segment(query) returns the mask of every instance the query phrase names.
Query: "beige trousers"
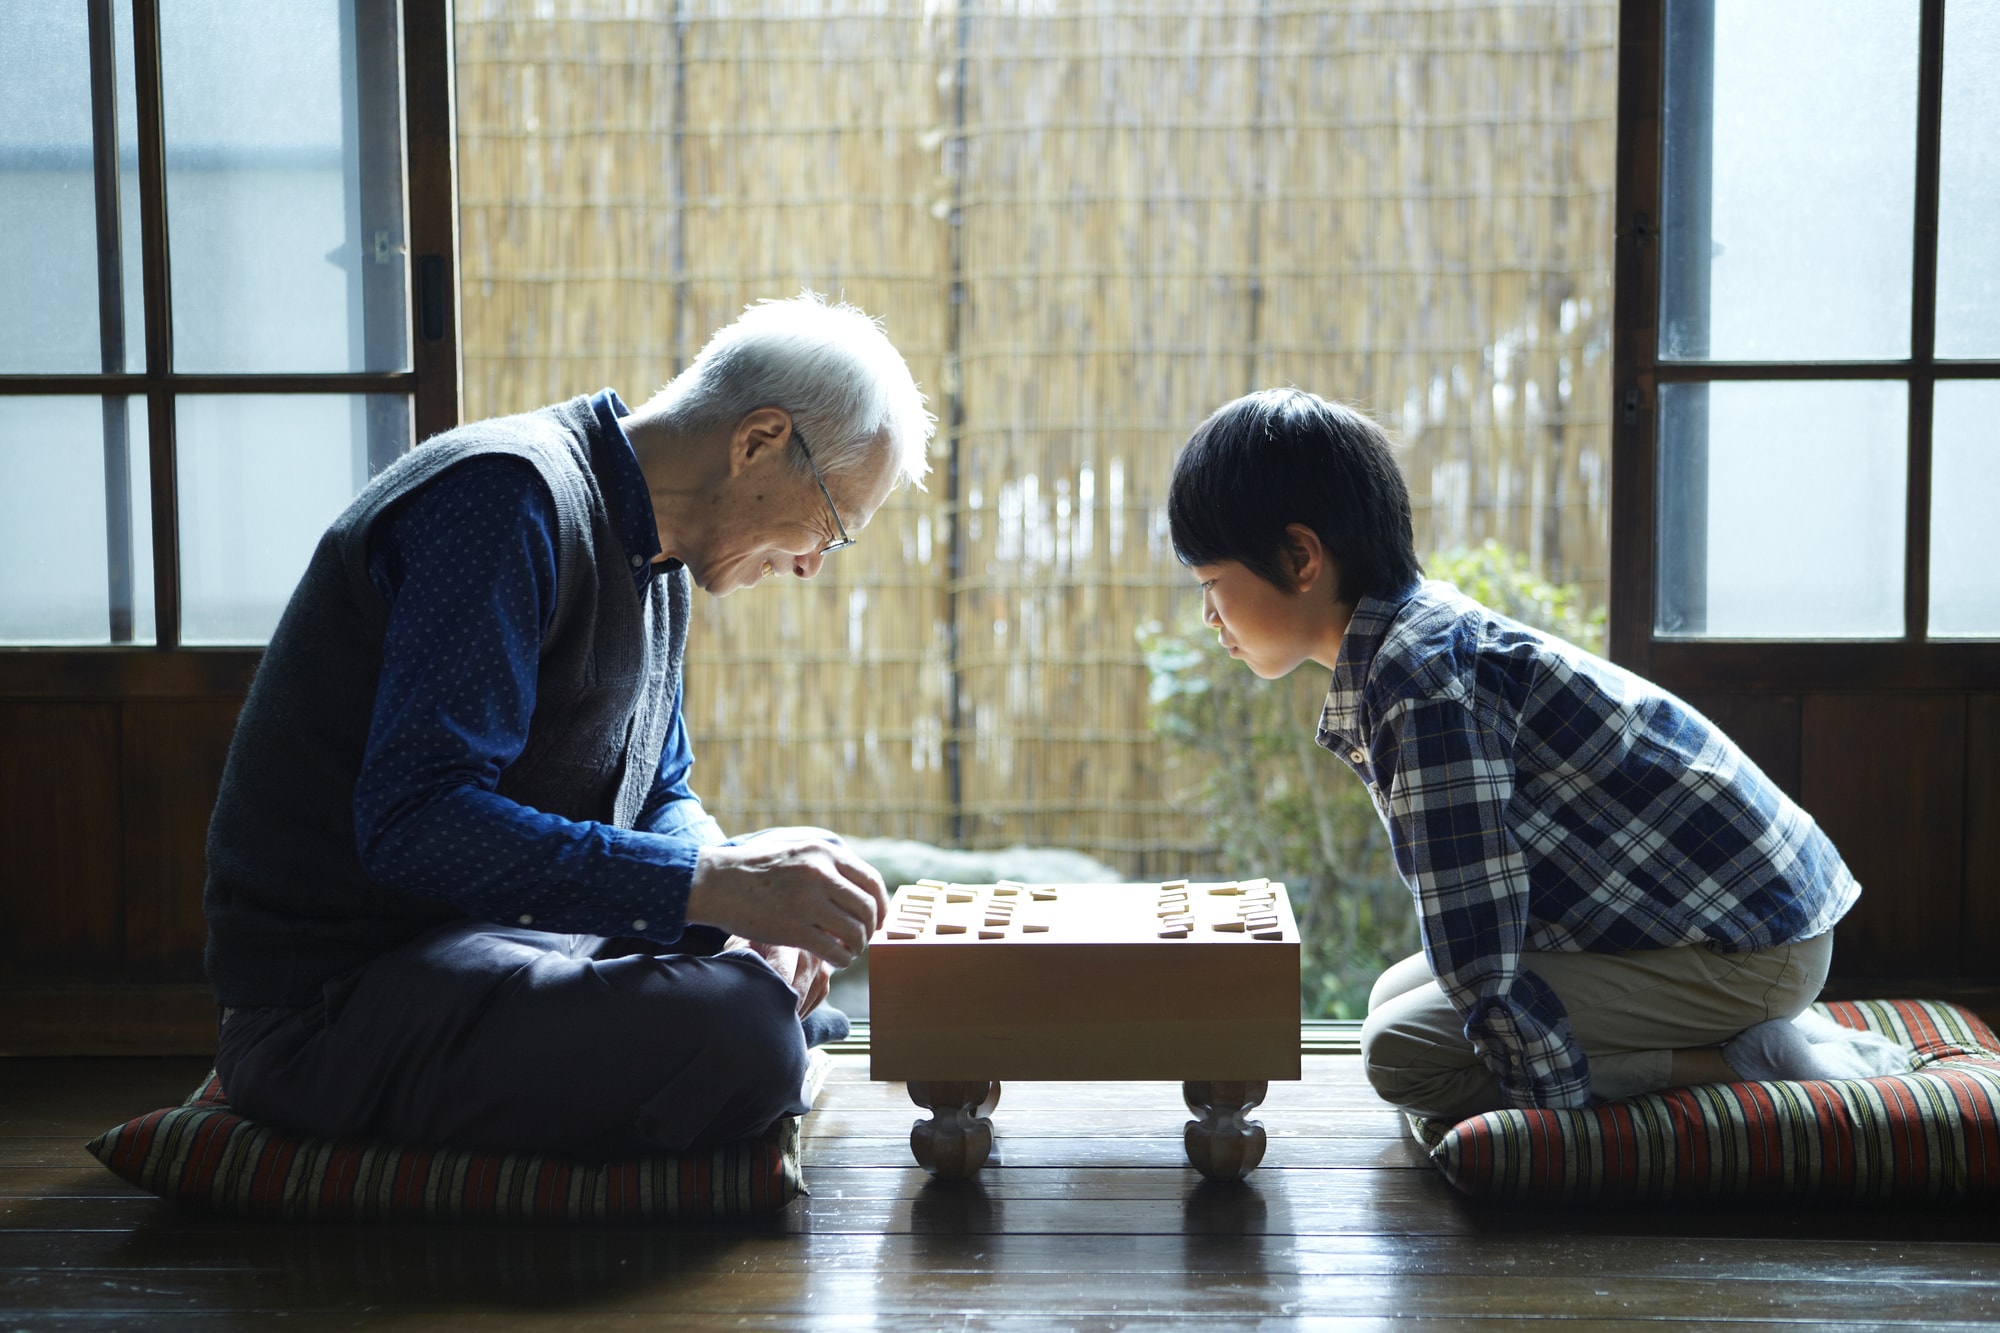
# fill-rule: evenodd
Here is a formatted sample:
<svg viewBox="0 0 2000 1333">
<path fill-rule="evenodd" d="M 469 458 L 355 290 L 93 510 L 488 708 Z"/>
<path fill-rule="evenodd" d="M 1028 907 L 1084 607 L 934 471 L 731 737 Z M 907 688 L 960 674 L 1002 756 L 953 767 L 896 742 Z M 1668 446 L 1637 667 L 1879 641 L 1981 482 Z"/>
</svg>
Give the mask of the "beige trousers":
<svg viewBox="0 0 2000 1333">
<path fill-rule="evenodd" d="M 1532 952 L 1522 955 L 1521 969 L 1534 972 L 1553 989 L 1567 1010 L 1572 1035 L 1589 1060 L 1593 1096 L 1607 1101 L 1667 1087 L 1673 1050 L 1717 1046 L 1756 1022 L 1797 1016 L 1818 996 L 1831 962 L 1832 934 L 1753 953 L 1722 953 L 1703 945 L 1626 953 Z M 1420 953 L 1390 966 L 1374 985 L 1362 1034 L 1363 1060 L 1369 1081 L 1384 1099 L 1406 1111 L 1454 1120 L 1510 1105 L 1497 1079 L 1474 1051 L 1458 1015 Z"/>
</svg>

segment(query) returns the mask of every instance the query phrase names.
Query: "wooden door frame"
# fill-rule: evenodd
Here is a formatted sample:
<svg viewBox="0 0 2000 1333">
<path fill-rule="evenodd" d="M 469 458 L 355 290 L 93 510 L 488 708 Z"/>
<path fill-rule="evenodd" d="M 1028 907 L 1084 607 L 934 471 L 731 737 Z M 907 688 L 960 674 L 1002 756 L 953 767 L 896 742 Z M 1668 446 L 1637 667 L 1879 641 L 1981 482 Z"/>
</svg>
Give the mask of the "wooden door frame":
<svg viewBox="0 0 2000 1333">
<path fill-rule="evenodd" d="M 1761 363 L 1661 360 L 1658 356 L 1667 0 L 1621 0 L 1614 274 L 1611 546 L 1609 652 L 1616 662 L 1718 713 L 1718 720 L 1816 816 L 1810 792 L 1851 828 L 1867 816 L 1825 771 L 1838 753 L 1814 727 L 1865 726 L 1876 707 L 1932 728 L 1937 755 L 1918 753 L 1916 732 L 1880 723 L 1874 740 L 1897 748 L 1930 788 L 1903 808 L 1904 827 L 1936 838 L 1921 851 L 1959 867 L 1957 941 L 1930 974 L 1844 975 L 1842 957 L 1868 974 L 1869 932 L 1844 929 L 1830 993 L 1919 993 L 1962 998 L 1993 1014 L 2000 1004 L 2000 832 L 1990 832 L 2000 793 L 2000 641 L 1941 641 L 1928 638 L 1932 396 L 1938 380 L 2000 378 L 2000 360 L 1939 362 L 1934 353 L 1938 206 L 1945 0 L 1921 0 L 1910 357 L 1898 360 Z M 1667 383 L 1896 380 L 1909 386 L 1903 633 L 1898 637 L 1864 641 L 1750 641 L 1657 635 L 1658 390 Z M 1901 889 L 1892 873 L 1876 891 L 1893 895 Z"/>
<path fill-rule="evenodd" d="M 147 401 L 157 635 L 155 644 L 0 648 L 0 709 L 30 729 L 61 725 L 60 718 L 109 717 L 109 738 L 99 737 L 120 788 L 118 838 L 138 845 L 116 852 L 128 868 L 127 895 L 142 893 L 129 876 L 163 821 L 176 821 L 181 847 L 203 826 L 213 792 L 181 792 L 158 760 L 171 752 L 180 718 L 200 718 L 206 763 L 244 698 L 263 651 L 255 647 L 188 647 L 181 644 L 174 403 L 179 394 L 392 393 L 411 399 L 413 439 L 420 441 L 458 424 L 461 400 L 453 0 L 391 0 L 400 26 L 410 369 L 328 374 L 183 374 L 173 370 L 158 0 L 132 0 L 138 139 L 145 371 L 67 375 L 0 375 L 0 395 L 129 396 Z M 192 980 L 110 980 L 97 976 L 0 984 L 0 1054 L 212 1051 L 215 1012 L 206 986 Z M 66 892 L 68 886 L 0 881 L 0 910 L 11 896 Z M 134 712 L 145 715 L 146 755 L 129 754 Z M 59 854 L 16 849 L 6 854 L 49 865 Z M 132 795 L 132 764 L 148 770 Z M 58 826 L 44 831 L 52 843 L 68 833 Z M 174 886 L 177 898 L 189 893 L 183 874 Z M 15 829 L 21 837 L 41 837 L 43 831 Z M 156 799 L 160 810 L 131 808 Z M 65 796 L 52 796 L 60 817 Z"/>
<path fill-rule="evenodd" d="M 1888 361 L 1663 362 L 1656 356 L 1660 265 L 1664 0 L 1623 0 L 1620 13 L 1619 126 L 1616 186 L 1612 376 L 1614 388 L 1609 648 L 1612 659 L 1642 675 L 1670 678 L 1694 688 L 1963 689 L 1993 687 L 2000 679 L 2000 641 L 1928 640 L 1931 399 L 1939 379 L 2000 379 L 2000 360 L 1936 360 L 1934 338 L 1944 0 L 1922 0 L 1911 357 Z M 1905 535 L 1905 628 L 1895 639 L 1831 642 L 1661 638 L 1654 633 L 1656 600 L 1657 392 L 1664 383 L 1787 381 L 1903 381 L 1911 388 Z"/>
</svg>

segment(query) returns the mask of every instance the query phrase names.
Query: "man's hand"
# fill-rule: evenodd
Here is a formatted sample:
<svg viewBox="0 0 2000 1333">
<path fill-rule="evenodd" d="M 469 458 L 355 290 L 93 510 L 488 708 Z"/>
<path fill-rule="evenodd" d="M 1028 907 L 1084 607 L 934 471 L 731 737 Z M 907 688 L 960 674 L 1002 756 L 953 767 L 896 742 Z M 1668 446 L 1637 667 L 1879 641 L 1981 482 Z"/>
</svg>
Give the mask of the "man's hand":
<svg viewBox="0 0 2000 1333">
<path fill-rule="evenodd" d="M 689 891 L 687 921 L 720 928 L 747 939 L 803 949 L 837 967 L 846 967 L 859 956 L 887 908 L 889 898 L 879 873 L 843 846 L 816 838 L 763 836 L 738 845 L 713 845 L 701 849 Z"/>
<path fill-rule="evenodd" d="M 797 1012 L 801 1019 L 826 999 L 830 989 L 831 966 L 822 959 L 802 949 L 766 944 L 732 935 L 724 949 L 747 949 L 760 955 L 794 991 L 798 997 Z"/>
</svg>

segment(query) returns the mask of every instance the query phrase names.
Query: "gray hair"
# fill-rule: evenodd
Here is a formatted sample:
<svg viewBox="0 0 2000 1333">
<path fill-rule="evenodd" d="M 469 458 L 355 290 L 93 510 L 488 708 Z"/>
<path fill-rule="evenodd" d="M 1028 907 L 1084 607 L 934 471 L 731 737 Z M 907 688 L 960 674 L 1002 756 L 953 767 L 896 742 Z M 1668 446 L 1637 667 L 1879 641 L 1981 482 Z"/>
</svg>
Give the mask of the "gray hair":
<svg viewBox="0 0 2000 1333">
<path fill-rule="evenodd" d="M 830 303 L 809 289 L 796 298 L 753 302 L 737 320 L 715 333 L 689 366 L 649 403 L 675 429 L 687 433 L 734 426 L 746 413 L 761 407 L 779 407 L 793 417 L 795 436 L 804 435 L 814 463 L 828 478 L 860 470 L 888 447 L 898 462 L 898 479 L 920 487 L 929 468 L 926 449 L 936 423 L 905 362 L 876 320 L 846 302 Z M 805 455 L 796 449 L 789 456 L 801 473 L 807 470 Z"/>
</svg>

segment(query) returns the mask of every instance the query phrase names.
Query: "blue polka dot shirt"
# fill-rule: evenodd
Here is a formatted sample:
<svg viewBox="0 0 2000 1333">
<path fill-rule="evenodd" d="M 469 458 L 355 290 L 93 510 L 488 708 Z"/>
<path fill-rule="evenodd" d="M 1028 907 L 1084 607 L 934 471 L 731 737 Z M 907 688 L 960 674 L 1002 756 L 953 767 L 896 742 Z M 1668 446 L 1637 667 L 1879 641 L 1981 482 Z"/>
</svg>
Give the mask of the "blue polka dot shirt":
<svg viewBox="0 0 2000 1333">
<path fill-rule="evenodd" d="M 366 872 L 384 885 L 446 903 L 474 919 L 564 933 L 639 937 L 666 944 L 682 939 L 689 885 L 700 848 L 724 838 L 687 783 L 693 758 L 678 700 L 652 789 L 633 830 L 540 812 L 496 793 L 501 774 L 525 746 L 536 696 L 539 649 L 555 608 L 557 520 L 553 500 L 532 465 L 520 458 L 483 455 L 455 465 L 402 501 L 371 536 L 367 573 L 390 607 L 375 709 L 354 799 L 355 834 Z M 640 592 L 654 575 L 660 544 L 643 475 L 618 420 L 625 407 L 608 389 L 591 400 L 615 447 L 598 460 L 599 478 Z M 715 947 L 704 928 L 698 947 Z"/>
</svg>

